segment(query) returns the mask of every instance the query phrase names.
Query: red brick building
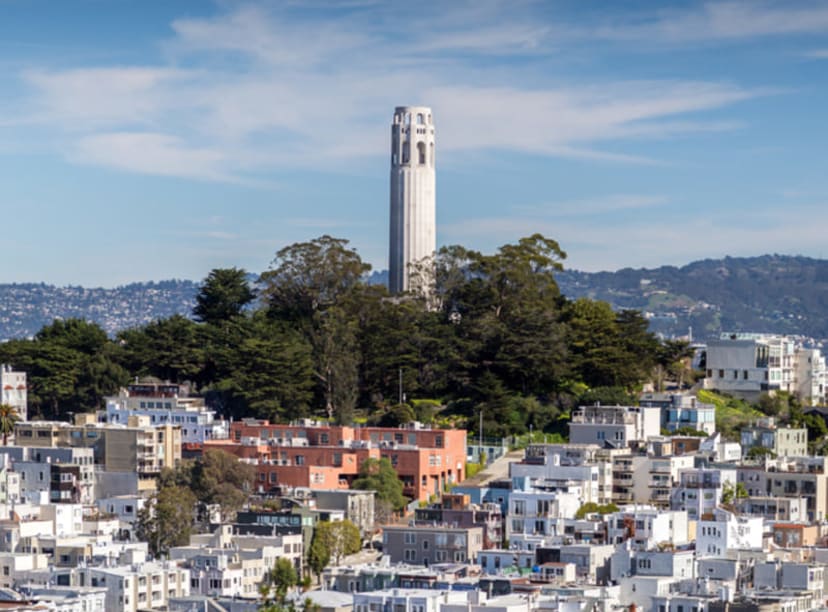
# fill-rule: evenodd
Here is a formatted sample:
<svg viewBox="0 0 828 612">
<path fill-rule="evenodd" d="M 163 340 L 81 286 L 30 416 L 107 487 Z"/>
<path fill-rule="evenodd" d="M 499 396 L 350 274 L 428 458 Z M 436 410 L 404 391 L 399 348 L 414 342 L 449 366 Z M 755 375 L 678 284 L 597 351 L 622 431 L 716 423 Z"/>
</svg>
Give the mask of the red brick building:
<svg viewBox="0 0 828 612">
<path fill-rule="evenodd" d="M 466 446 L 466 430 L 429 429 L 419 426 L 397 428 L 333 426 L 310 421 L 294 424 L 272 424 L 265 420 L 245 420 L 231 424 L 229 440 L 208 440 L 203 448 L 219 448 L 257 466 L 257 489 L 264 492 L 281 487 L 306 487 L 318 489 L 348 488 L 366 459 L 386 457 L 391 461 L 404 485 L 404 494 L 412 499 L 427 500 L 431 495 L 440 493 L 446 485 L 462 481 L 465 476 Z"/>
</svg>

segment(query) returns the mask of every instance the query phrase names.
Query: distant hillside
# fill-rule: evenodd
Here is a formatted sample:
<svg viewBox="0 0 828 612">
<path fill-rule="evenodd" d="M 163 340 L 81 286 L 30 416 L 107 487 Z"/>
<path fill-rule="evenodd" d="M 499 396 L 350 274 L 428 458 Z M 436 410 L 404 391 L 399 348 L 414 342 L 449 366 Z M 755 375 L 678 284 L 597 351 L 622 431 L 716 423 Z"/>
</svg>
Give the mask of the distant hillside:
<svg viewBox="0 0 828 612">
<path fill-rule="evenodd" d="M 749 331 L 787 333 L 828 341 L 828 261 L 796 256 L 767 255 L 759 257 L 697 261 L 683 267 L 666 266 L 655 269 L 623 269 L 616 272 L 589 273 L 576 271 L 562 271 L 557 278 L 562 291 L 568 298 L 587 297 L 609 301 L 616 309 L 633 308 L 647 313 L 653 331 L 670 336 L 686 335 L 691 325 L 695 339 L 703 339 L 724 331 Z M 175 314 L 190 315 L 199 284 L 192 281 L 171 280 L 158 282 L 136 283 L 113 289 L 50 286 L 43 284 L 0 284 L 0 340 L 29 337 L 56 318 L 80 317 L 98 322 L 109 334 Z M 384 283 L 388 279 L 386 270 L 371 273 L 369 283 Z"/>
<path fill-rule="evenodd" d="M 570 298 L 588 297 L 609 301 L 615 308 L 633 308 L 646 312 L 653 330 L 667 335 L 685 335 L 692 325 L 694 339 L 703 339 L 723 331 L 775 332 L 807 336 L 819 340 L 828 339 L 828 261 L 798 256 L 766 255 L 757 257 L 697 261 L 681 268 L 666 266 L 655 269 L 623 269 L 616 272 L 591 273 L 568 271 L 559 274 L 558 279 L 562 292 Z"/>
<path fill-rule="evenodd" d="M 0 340 L 31 337 L 45 325 L 57 318 L 84 318 L 98 323 L 110 334 L 126 328 L 141 325 L 158 318 L 164 318 L 179 313 L 190 316 L 199 284 L 189 281 L 169 280 L 160 282 L 136 283 L 112 289 L 73 287 L 59 287 L 43 284 L 0 284 Z"/>
</svg>

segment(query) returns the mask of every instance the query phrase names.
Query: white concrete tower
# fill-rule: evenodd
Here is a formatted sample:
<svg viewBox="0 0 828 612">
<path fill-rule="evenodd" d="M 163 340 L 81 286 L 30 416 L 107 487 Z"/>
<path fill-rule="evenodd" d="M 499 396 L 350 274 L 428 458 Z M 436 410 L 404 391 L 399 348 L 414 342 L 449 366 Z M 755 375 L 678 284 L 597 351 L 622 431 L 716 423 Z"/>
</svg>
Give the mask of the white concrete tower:
<svg viewBox="0 0 828 612">
<path fill-rule="evenodd" d="M 391 293 L 398 293 L 412 289 L 410 278 L 409 264 L 417 263 L 433 255 L 436 249 L 435 156 L 435 133 L 431 109 L 426 107 L 396 107 L 394 114 L 392 128 L 390 203 L 389 289 Z"/>
</svg>

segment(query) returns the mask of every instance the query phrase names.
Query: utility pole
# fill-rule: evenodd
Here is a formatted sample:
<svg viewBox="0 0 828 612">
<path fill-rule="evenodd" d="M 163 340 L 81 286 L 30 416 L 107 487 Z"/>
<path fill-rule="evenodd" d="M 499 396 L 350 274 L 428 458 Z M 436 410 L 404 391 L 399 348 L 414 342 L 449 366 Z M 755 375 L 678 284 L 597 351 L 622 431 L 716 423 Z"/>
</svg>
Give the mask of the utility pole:
<svg viewBox="0 0 828 612">
<path fill-rule="evenodd" d="M 479 441 L 478 458 L 482 457 L 483 449 L 483 410 L 482 405 L 480 409 L 479 420 Z"/>
<path fill-rule="evenodd" d="M 402 368 L 399 368 L 398 372 L 399 380 L 399 405 L 403 405 L 403 372 Z"/>
</svg>

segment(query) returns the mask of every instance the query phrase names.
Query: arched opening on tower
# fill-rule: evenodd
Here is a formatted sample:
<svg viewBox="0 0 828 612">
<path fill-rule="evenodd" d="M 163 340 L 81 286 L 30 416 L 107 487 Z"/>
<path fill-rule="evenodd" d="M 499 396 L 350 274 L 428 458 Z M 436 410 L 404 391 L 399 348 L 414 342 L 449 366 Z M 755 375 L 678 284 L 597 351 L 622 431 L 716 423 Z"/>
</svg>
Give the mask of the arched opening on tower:
<svg viewBox="0 0 828 612">
<path fill-rule="evenodd" d="M 422 113 L 418 113 L 417 116 L 417 124 L 419 125 L 423 125 L 424 123 L 424 116 Z"/>
<path fill-rule="evenodd" d="M 410 159 L 410 142 L 407 141 L 403 144 L 402 163 L 405 164 L 409 163 Z"/>
<path fill-rule="evenodd" d="M 424 142 L 420 142 L 417 144 L 418 154 L 418 162 L 421 166 L 426 164 L 426 145 Z"/>
<path fill-rule="evenodd" d="M 429 165 L 434 168 L 434 145 L 433 141 L 430 145 Z"/>
</svg>

